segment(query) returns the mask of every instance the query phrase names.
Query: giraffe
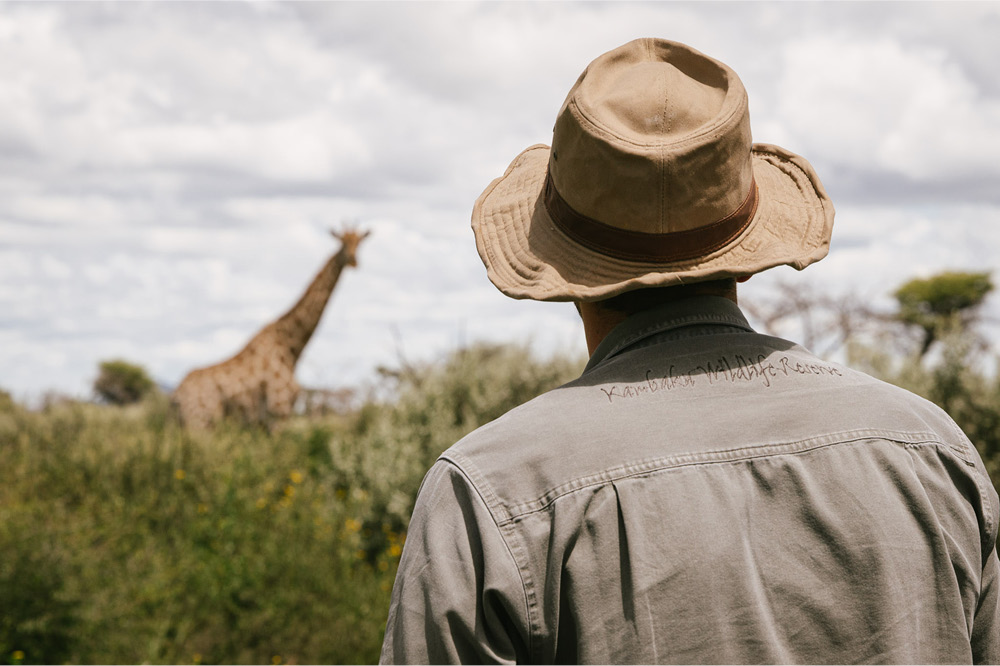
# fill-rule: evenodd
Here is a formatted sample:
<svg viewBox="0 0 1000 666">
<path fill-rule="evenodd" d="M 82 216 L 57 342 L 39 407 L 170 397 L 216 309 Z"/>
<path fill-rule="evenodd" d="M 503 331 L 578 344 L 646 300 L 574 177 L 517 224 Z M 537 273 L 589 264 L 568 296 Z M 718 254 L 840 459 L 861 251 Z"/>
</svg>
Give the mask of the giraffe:
<svg viewBox="0 0 1000 666">
<path fill-rule="evenodd" d="M 356 254 L 359 244 L 369 235 L 368 231 L 361 233 L 354 229 L 346 229 L 340 233 L 331 230 L 332 235 L 341 242 L 341 246 L 316 275 L 300 299 L 283 315 L 263 328 L 234 356 L 218 364 L 193 370 L 181 382 L 172 395 L 172 401 L 183 425 L 197 429 L 210 427 L 225 417 L 233 417 L 249 424 L 271 425 L 273 420 L 289 416 L 301 389 L 294 377 L 294 367 L 317 326 L 344 267 L 357 267 Z"/>
</svg>

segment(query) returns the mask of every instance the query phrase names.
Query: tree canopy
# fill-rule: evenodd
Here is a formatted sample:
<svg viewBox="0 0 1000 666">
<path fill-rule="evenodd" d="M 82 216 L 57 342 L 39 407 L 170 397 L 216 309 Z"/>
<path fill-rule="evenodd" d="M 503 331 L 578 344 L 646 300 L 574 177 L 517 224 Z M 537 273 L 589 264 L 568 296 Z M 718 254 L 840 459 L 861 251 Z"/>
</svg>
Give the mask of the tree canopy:
<svg viewBox="0 0 1000 666">
<path fill-rule="evenodd" d="M 948 271 L 926 278 L 911 279 L 893 293 L 899 305 L 898 319 L 906 324 L 918 327 L 923 330 L 924 338 L 920 354 L 922 357 L 940 336 L 943 329 L 948 326 L 967 326 L 975 316 L 980 305 L 994 288 L 989 272 L 968 272 Z"/>
<path fill-rule="evenodd" d="M 94 391 L 98 398 L 109 404 L 123 405 L 137 402 L 152 391 L 156 386 L 143 367 L 121 360 L 102 361 L 99 366 L 99 374 L 93 385 Z"/>
</svg>

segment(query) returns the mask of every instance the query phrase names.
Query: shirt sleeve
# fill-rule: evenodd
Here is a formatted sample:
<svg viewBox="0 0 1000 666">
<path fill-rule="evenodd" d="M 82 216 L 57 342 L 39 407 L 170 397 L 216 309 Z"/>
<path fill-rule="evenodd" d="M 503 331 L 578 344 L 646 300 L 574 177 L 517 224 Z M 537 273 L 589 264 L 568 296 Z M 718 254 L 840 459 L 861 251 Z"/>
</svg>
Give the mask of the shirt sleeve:
<svg viewBox="0 0 1000 666">
<path fill-rule="evenodd" d="M 973 623 L 972 639 L 973 661 L 978 664 L 1000 664 L 1000 561 L 995 547 L 990 554 L 984 567 L 981 591 Z"/>
<path fill-rule="evenodd" d="M 392 593 L 380 663 L 514 663 L 528 657 L 527 604 L 519 570 L 495 520 L 480 495 L 462 471 L 449 461 L 437 462 L 426 475 L 418 495 Z"/>
</svg>

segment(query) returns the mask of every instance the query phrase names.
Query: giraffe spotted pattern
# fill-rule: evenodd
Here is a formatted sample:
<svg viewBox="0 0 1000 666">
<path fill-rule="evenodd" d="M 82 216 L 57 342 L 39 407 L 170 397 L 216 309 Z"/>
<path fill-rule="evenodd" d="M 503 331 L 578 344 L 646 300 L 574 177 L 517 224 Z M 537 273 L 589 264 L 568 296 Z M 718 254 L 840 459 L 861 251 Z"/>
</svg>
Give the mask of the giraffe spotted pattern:
<svg viewBox="0 0 1000 666">
<path fill-rule="evenodd" d="M 331 257 L 315 277 L 303 295 L 289 311 L 263 328 L 235 356 L 218 364 L 193 370 L 180 383 L 171 398 L 183 425 L 193 428 L 207 428 L 229 417 L 244 423 L 268 425 L 290 414 L 301 389 L 294 377 L 294 370 L 300 356 L 318 324 L 343 269 L 357 266 L 356 253 L 359 245 L 370 233 L 348 229 L 341 233 L 331 232 L 342 243 L 339 251 Z"/>
</svg>

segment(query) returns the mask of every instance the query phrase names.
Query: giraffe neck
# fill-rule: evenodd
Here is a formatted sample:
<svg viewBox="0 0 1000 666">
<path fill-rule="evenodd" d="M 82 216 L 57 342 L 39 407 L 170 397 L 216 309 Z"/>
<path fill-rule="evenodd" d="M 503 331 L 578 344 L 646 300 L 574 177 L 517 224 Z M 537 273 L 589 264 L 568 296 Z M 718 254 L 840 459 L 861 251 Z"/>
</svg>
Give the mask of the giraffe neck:
<svg viewBox="0 0 1000 666">
<path fill-rule="evenodd" d="M 279 344 L 287 345 L 293 364 L 297 361 L 316 328 L 346 263 L 346 258 L 342 250 L 332 257 L 316 275 L 302 296 L 291 309 L 275 322 L 275 329 L 279 339 Z"/>
</svg>

